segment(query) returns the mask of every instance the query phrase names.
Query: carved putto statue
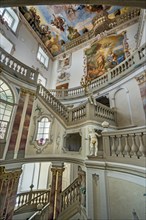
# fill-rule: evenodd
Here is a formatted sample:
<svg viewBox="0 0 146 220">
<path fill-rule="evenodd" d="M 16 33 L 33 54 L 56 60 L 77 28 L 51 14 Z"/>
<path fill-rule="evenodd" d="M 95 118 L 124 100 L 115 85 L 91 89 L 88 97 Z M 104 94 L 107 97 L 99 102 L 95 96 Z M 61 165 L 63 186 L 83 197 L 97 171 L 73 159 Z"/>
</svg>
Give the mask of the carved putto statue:
<svg viewBox="0 0 146 220">
<path fill-rule="evenodd" d="M 98 150 L 98 138 L 102 136 L 96 132 L 95 129 L 91 129 L 93 130 L 89 133 L 90 148 L 90 156 L 97 156 Z"/>
</svg>

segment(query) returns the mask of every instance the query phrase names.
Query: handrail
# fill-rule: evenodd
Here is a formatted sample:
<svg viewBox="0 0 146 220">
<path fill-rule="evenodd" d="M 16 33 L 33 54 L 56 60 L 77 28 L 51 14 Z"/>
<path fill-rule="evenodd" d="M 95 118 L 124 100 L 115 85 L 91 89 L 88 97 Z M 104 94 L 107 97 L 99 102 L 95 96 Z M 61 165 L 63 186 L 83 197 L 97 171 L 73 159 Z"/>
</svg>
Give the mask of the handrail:
<svg viewBox="0 0 146 220">
<path fill-rule="evenodd" d="M 31 202 L 35 200 L 43 195 L 44 195 L 48 192 L 50 192 L 50 190 L 46 190 L 46 191 L 39 195 L 31 199 L 21 206 L 16 209 L 15 208 L 15 212 L 17 212 L 27 205 L 30 204 L 31 204 Z M 32 190 L 31 192 L 33 192 Z"/>
<path fill-rule="evenodd" d="M 62 212 L 71 205 L 75 203 L 73 202 L 81 202 L 81 193 L 80 189 L 81 185 L 81 180 L 79 177 L 75 179 L 72 184 L 69 185 L 65 190 L 61 192 L 60 196 L 61 200 L 60 213 Z"/>
<path fill-rule="evenodd" d="M 35 85 L 37 84 L 38 72 L 38 71 L 26 65 L 11 55 L 1 48 L 0 49 L 0 59 L 1 67 L 9 73 L 19 79 L 31 84 Z"/>
<path fill-rule="evenodd" d="M 39 84 L 37 89 L 37 93 L 38 97 L 42 97 L 41 98 L 47 105 L 49 107 L 59 115 L 63 120 L 66 125 L 72 125 L 77 123 L 81 123 L 85 121 L 86 120 L 97 120 L 97 117 L 99 122 L 103 122 L 103 120 L 107 120 L 111 123 L 109 124 L 115 125 L 115 114 L 114 110 L 100 103 L 96 102 L 96 105 L 93 105 L 88 102 L 86 102 L 74 108 L 69 110 L 57 99 L 49 92 L 46 88 Z"/>
<path fill-rule="evenodd" d="M 30 220 L 35 219 L 33 218 L 39 214 L 40 216 L 39 220 L 41 220 L 41 216 L 44 211 L 47 211 L 45 210 L 49 207 L 50 203 L 50 202 L 46 204 L 42 209 L 42 210 L 37 211 L 29 218 L 27 219 Z M 47 215 L 47 217 L 48 217 L 48 216 Z M 45 219 L 44 218 L 44 220 L 45 220 Z"/>
</svg>

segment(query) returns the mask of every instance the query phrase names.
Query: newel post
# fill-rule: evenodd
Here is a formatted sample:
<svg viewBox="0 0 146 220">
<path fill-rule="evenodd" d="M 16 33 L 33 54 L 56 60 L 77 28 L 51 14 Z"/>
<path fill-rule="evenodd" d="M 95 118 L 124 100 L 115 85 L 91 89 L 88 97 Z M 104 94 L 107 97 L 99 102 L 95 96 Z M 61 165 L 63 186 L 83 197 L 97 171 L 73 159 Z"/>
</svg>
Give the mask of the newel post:
<svg viewBox="0 0 146 220">
<path fill-rule="evenodd" d="M 109 156 L 110 156 L 110 138 L 108 133 L 107 133 L 109 125 L 109 123 L 105 121 L 102 123 L 102 127 L 104 128 L 102 132 L 103 142 L 103 157 L 106 158 Z"/>
<path fill-rule="evenodd" d="M 31 201 L 33 192 L 33 189 L 34 185 L 32 183 L 30 186 L 30 190 L 28 200 L 30 205 Z"/>
<path fill-rule="evenodd" d="M 95 106 L 94 105 L 89 103 L 88 101 L 86 104 L 86 119 L 88 120 L 89 119 L 90 120 L 96 118 L 94 117 L 95 115 Z"/>
</svg>

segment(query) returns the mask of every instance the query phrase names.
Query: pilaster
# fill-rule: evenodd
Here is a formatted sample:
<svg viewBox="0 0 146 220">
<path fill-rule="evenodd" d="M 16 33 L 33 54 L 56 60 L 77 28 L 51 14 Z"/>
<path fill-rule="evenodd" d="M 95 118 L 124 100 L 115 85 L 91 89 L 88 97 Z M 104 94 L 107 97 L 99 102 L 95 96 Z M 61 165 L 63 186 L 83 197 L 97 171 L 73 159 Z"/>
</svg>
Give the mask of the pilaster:
<svg viewBox="0 0 146 220">
<path fill-rule="evenodd" d="M 50 212 L 50 218 L 48 218 L 52 220 L 57 219 L 57 218 L 60 212 L 60 194 L 62 191 L 62 177 L 64 169 L 64 165 L 63 164 L 57 165 L 59 164 L 53 164 L 51 169 L 52 173 L 52 185 L 51 192 L 50 207 L 51 211 Z"/>
<path fill-rule="evenodd" d="M 0 220 L 10 220 L 12 219 L 15 206 L 17 191 L 18 184 L 20 175 L 21 174 L 21 170 L 5 171 L 5 169 L 4 167 L 0 167 Z"/>
</svg>

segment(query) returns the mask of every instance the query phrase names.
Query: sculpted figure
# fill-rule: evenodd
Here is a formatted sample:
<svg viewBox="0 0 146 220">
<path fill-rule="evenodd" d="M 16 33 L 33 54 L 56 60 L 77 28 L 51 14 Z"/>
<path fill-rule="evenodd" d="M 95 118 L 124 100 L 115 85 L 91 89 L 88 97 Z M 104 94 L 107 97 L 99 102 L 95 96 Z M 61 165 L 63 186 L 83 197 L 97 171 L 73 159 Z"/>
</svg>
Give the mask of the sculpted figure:
<svg viewBox="0 0 146 220">
<path fill-rule="evenodd" d="M 90 147 L 90 155 L 95 156 L 97 156 L 98 150 L 98 137 L 101 137 L 101 135 L 100 135 L 96 132 L 95 131 L 93 128 L 91 133 L 89 133 Z"/>
</svg>

